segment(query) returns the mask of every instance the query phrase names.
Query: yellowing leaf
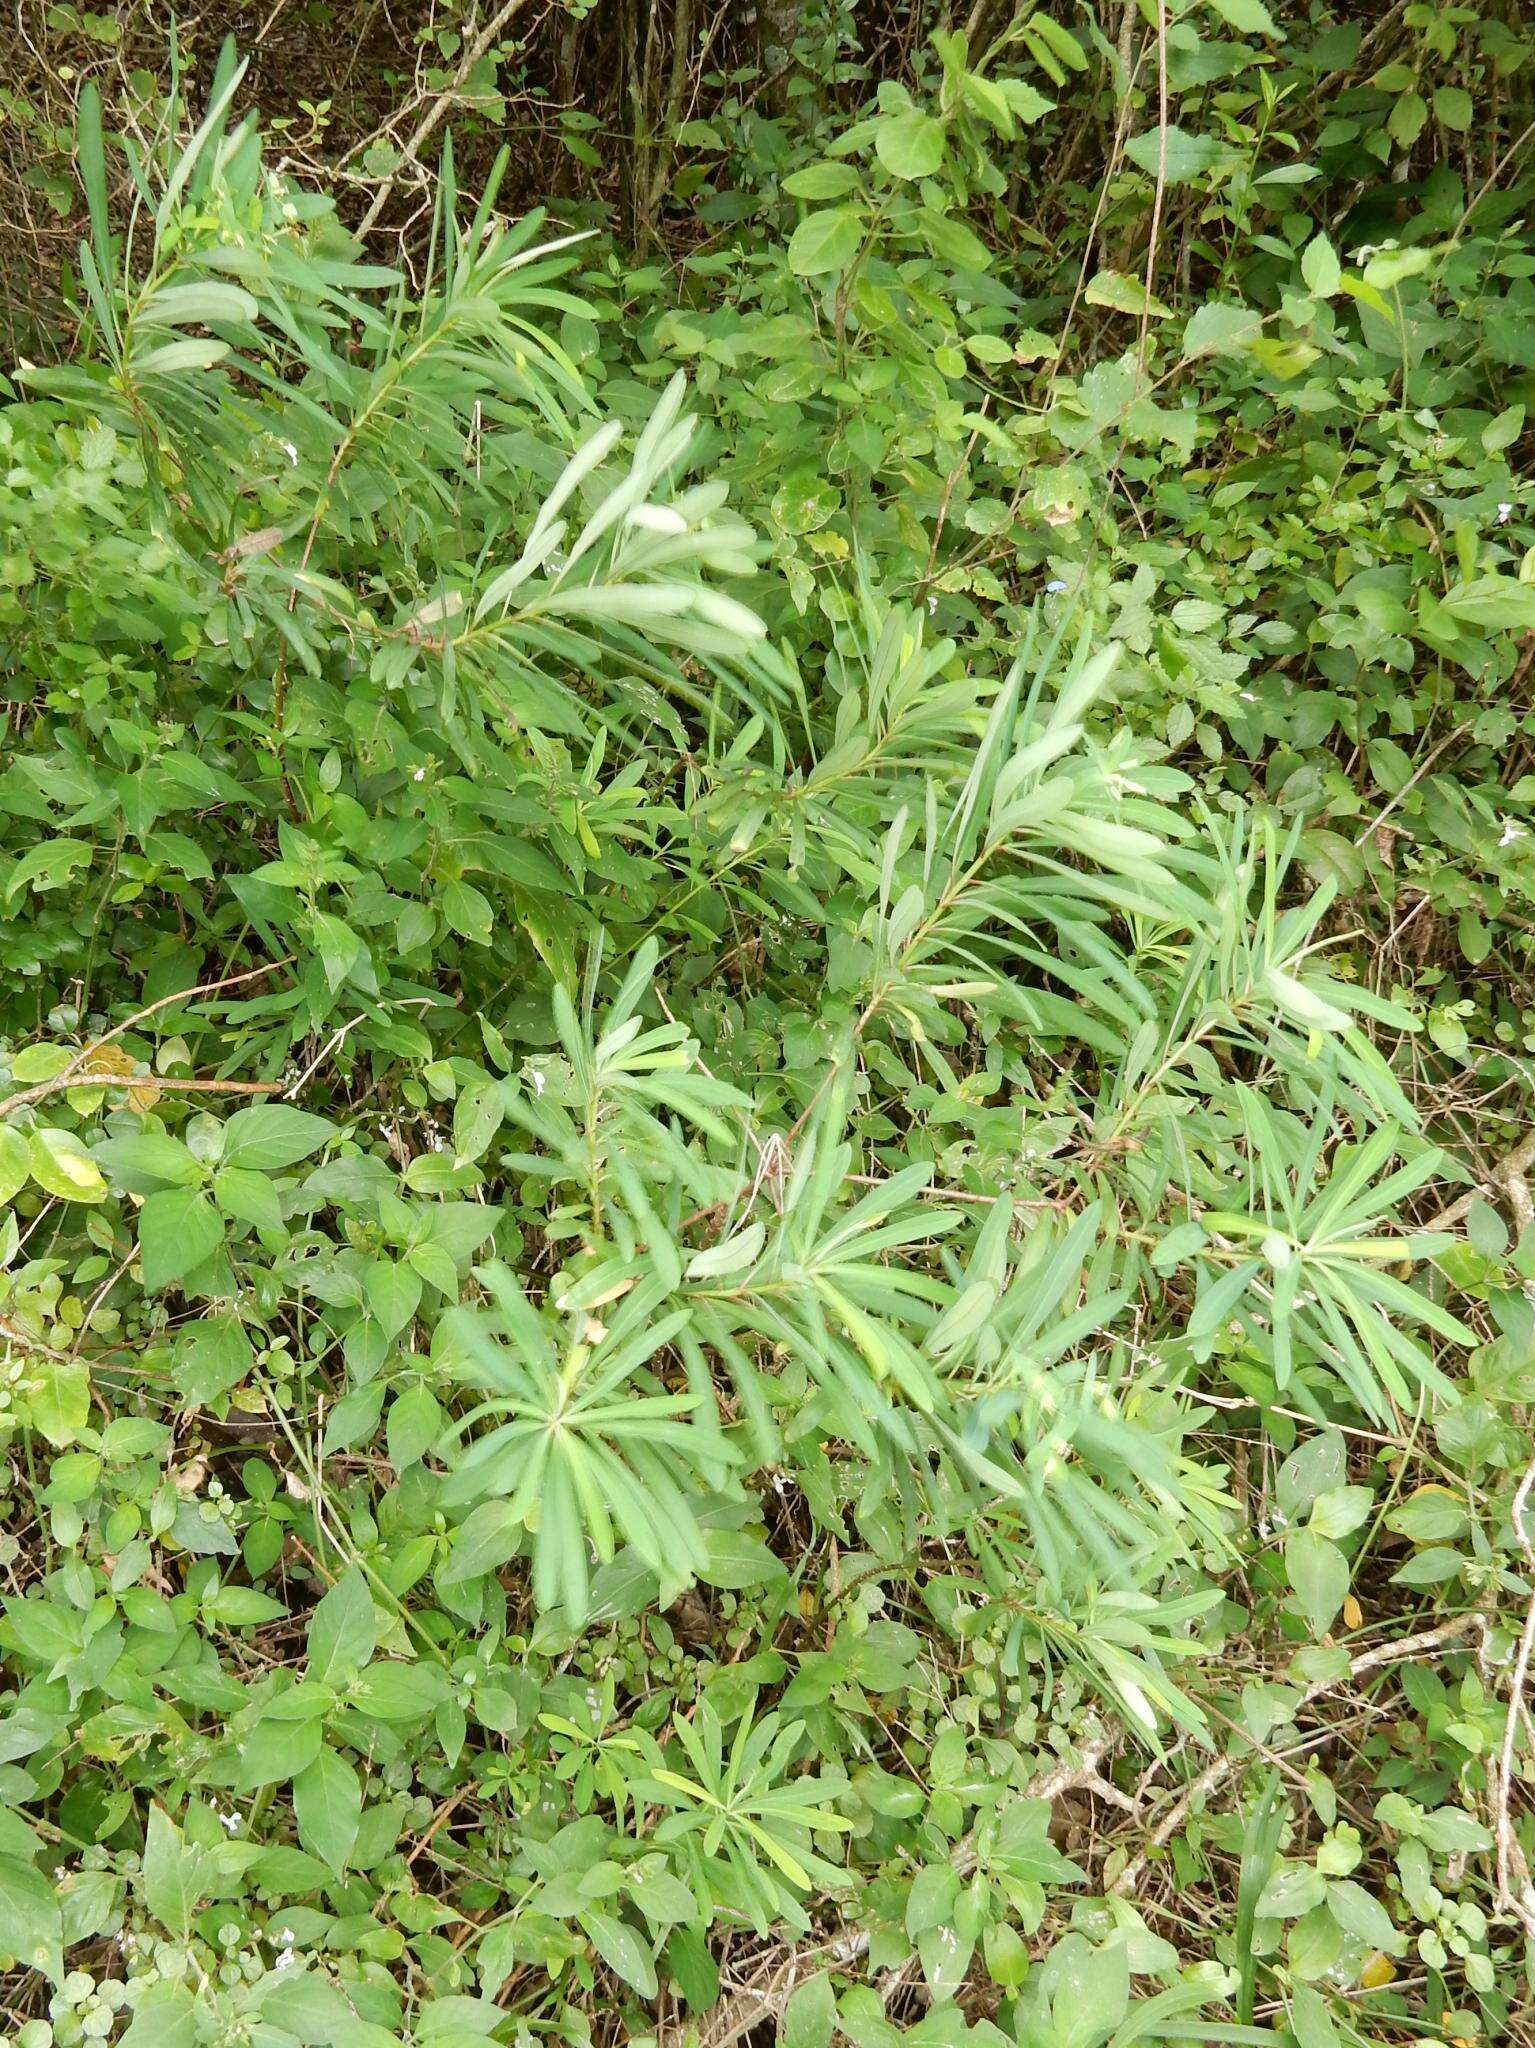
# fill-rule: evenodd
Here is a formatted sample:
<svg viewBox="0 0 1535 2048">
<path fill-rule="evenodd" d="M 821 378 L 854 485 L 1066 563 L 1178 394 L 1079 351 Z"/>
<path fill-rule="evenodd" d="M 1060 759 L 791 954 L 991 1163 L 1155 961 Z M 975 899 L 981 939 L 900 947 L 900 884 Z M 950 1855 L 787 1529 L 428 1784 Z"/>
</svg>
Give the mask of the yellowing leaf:
<svg viewBox="0 0 1535 2048">
<path fill-rule="evenodd" d="M 1084 295 L 1087 302 L 1115 311 L 1159 318 L 1169 317 L 1171 309 L 1153 296 L 1149 296 L 1142 281 L 1111 269 L 1098 271 L 1086 287 Z"/>
<path fill-rule="evenodd" d="M 87 1048 L 78 1070 L 82 1078 L 102 1076 L 117 1079 L 137 1078 L 121 1097 L 113 1090 L 114 1097 L 127 1103 L 134 1110 L 142 1112 L 152 1108 L 159 1099 L 162 1091 L 148 1076 L 138 1077 L 139 1063 L 116 1042 Z M 70 1090 L 72 1105 L 75 1091 Z"/>
<path fill-rule="evenodd" d="M 31 1175 L 30 1149 L 24 1136 L 9 1124 L 0 1124 L 0 1206 L 8 1204 L 13 1197 L 27 1182 Z"/>
<path fill-rule="evenodd" d="M 48 1193 L 61 1200 L 77 1202 L 95 1202 L 106 1198 L 107 1188 L 103 1175 L 75 1136 L 63 1130 L 42 1127 L 31 1135 L 30 1159 L 33 1176 Z"/>
</svg>

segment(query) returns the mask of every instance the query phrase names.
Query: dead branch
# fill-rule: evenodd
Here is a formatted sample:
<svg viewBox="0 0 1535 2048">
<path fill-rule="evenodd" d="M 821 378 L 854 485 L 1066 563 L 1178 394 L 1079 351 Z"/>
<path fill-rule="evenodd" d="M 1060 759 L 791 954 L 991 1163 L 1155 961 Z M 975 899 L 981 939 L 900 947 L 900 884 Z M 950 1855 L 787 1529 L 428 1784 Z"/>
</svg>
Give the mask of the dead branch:
<svg viewBox="0 0 1535 2048">
<path fill-rule="evenodd" d="M 1107 1889 L 1120 1897 L 1135 1889 L 1146 1870 L 1152 1849 L 1163 1847 L 1185 1823 L 1192 1809 L 1251 1760 L 1249 1754 L 1228 1752 L 1213 1760 L 1191 1783 L 1149 1835 L 1146 1848 L 1130 1861 Z M 1352 1681 L 1397 1662 L 1408 1661 L 1482 1625 L 1483 1617 L 1475 1613 L 1458 1616 L 1434 1629 L 1366 1650 L 1351 1660 L 1348 1676 Z M 1317 1699 L 1335 1688 L 1337 1681 L 1317 1681 L 1305 1690 L 1296 1708 L 1297 1716 Z"/>
</svg>

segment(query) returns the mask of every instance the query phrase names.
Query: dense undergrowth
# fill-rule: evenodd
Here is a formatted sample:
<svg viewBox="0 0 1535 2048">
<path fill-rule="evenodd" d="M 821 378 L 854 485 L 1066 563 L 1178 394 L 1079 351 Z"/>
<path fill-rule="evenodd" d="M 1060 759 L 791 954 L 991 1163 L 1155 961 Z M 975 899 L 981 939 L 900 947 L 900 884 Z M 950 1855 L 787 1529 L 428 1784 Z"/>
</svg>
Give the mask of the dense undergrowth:
<svg viewBox="0 0 1535 2048">
<path fill-rule="evenodd" d="M 265 148 L 235 50 L 80 91 L 73 154 L 83 225 L 52 347 L 0 386 L 0 1187 L 1 1555 L 0 1997 L 19 2048 L 664 2042 L 995 2048 L 1521 2041 L 1535 2030 L 1531 1192 L 1535 527 L 1520 470 L 1535 363 L 1526 35 L 1517 8 L 1198 5 L 995 10 L 870 55 L 840 8 L 806 7 L 789 83 L 675 48 L 688 90 L 615 237 L 600 178 L 546 210 L 502 212 L 504 163 L 432 180 L 430 220 L 357 234 L 357 189 Z"/>
</svg>

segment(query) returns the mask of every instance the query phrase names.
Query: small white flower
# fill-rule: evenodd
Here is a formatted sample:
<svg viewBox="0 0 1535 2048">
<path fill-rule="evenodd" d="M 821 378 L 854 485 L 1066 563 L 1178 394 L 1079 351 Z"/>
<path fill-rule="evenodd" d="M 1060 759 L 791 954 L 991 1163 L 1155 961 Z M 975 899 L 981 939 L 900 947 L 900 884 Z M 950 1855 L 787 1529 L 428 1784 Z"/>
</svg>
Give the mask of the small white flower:
<svg viewBox="0 0 1535 2048">
<path fill-rule="evenodd" d="M 274 1959 L 273 1970 L 279 1972 L 292 1967 L 298 1960 L 296 1952 L 290 1948 L 285 1948 Z"/>
<path fill-rule="evenodd" d="M 1508 523 L 1512 515 L 1514 507 L 1510 501 L 1500 501 L 1497 508 L 1497 518 L 1500 525 Z"/>
<path fill-rule="evenodd" d="M 1508 820 L 1504 824 L 1498 844 L 1500 848 L 1506 848 L 1520 838 L 1527 835 L 1527 829 L 1513 820 Z"/>
<path fill-rule="evenodd" d="M 535 1095 L 541 1097 L 546 1087 L 546 1079 L 543 1073 L 535 1068 L 529 1072 Z"/>
<path fill-rule="evenodd" d="M 1047 594 L 1055 594 L 1063 592 L 1068 588 L 1066 579 L 1054 578 L 1047 582 L 1045 587 Z"/>
<path fill-rule="evenodd" d="M 242 1825 L 242 1818 L 238 1811 L 231 1811 L 218 1814 L 221 1823 L 230 1834 L 237 1833 Z"/>
<path fill-rule="evenodd" d="M 295 1938 L 292 1929 L 285 1926 L 277 1930 L 274 1938 L 278 1944 L 285 1946 L 291 1946 Z"/>
<path fill-rule="evenodd" d="M 930 615 L 935 614 L 938 608 L 938 600 L 936 595 L 929 595 L 927 602 L 927 607 Z"/>
<path fill-rule="evenodd" d="M 290 441 L 283 440 L 280 444 L 289 457 L 291 466 L 297 467 L 299 462 L 299 456 L 295 445 Z"/>
<path fill-rule="evenodd" d="M 426 771 L 424 767 L 418 767 L 412 771 L 412 780 L 419 783 L 424 780 Z"/>
</svg>

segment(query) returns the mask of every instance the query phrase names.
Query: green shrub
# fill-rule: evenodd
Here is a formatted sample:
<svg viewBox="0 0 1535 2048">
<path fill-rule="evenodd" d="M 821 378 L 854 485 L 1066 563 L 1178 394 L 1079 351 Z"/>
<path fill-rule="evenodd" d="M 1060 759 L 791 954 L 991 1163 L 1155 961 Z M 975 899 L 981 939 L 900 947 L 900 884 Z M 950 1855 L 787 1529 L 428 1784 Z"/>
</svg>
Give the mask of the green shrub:
<svg viewBox="0 0 1535 2048">
<path fill-rule="evenodd" d="M 271 166 L 226 51 L 202 114 L 108 140 L 94 87 L 81 96 L 80 338 L 63 366 L 20 369 L 0 419 L 0 609 L 10 750 L 0 781 L 0 1322 L 11 1517 L 0 1640 L 0 1950 L 22 2043 L 376 2043 L 641 2037 L 695 2022 L 720 2047 L 767 2020 L 800 2048 L 869 2043 L 1381 2040 L 1515 2028 L 1527 1823 L 1516 1649 L 1529 1590 L 1530 1253 L 1486 1202 L 1436 1213 L 1469 1017 L 1499 1086 L 1520 1081 L 1521 993 L 1491 980 L 1455 1000 L 1369 937 L 1396 837 L 1475 968 L 1481 910 L 1518 929 L 1521 791 L 1493 758 L 1525 716 L 1502 699 L 1535 611 L 1512 461 L 1524 414 L 1495 363 L 1529 266 L 1506 208 L 1454 212 L 1433 180 L 1373 255 L 1300 206 L 1280 113 L 1335 28 L 1280 33 L 1257 0 L 1219 0 L 1220 41 L 1185 16 L 1162 59 L 1216 94 L 1223 133 L 1146 129 L 1114 156 L 1100 247 L 1173 191 L 1202 275 L 1085 262 L 1086 238 L 1005 262 L 1022 147 L 1062 93 L 1092 113 L 1116 52 L 1032 13 L 986 63 L 953 33 L 850 123 L 814 106 L 794 147 L 737 170 L 731 242 L 621 320 L 605 244 L 459 197 L 449 151 L 417 270 L 374 262 L 322 192 Z M 1322 128 L 1328 194 L 1461 102 L 1379 74 Z M 1469 46 L 1511 76 L 1525 46 L 1481 22 Z M 1520 1231 L 1530 1211 L 1517 1155 L 1497 1173 Z M 1062 1825 L 1066 1793 L 1127 1830 Z M 1390 1988 L 1410 1944 L 1425 1995 Z"/>
</svg>

